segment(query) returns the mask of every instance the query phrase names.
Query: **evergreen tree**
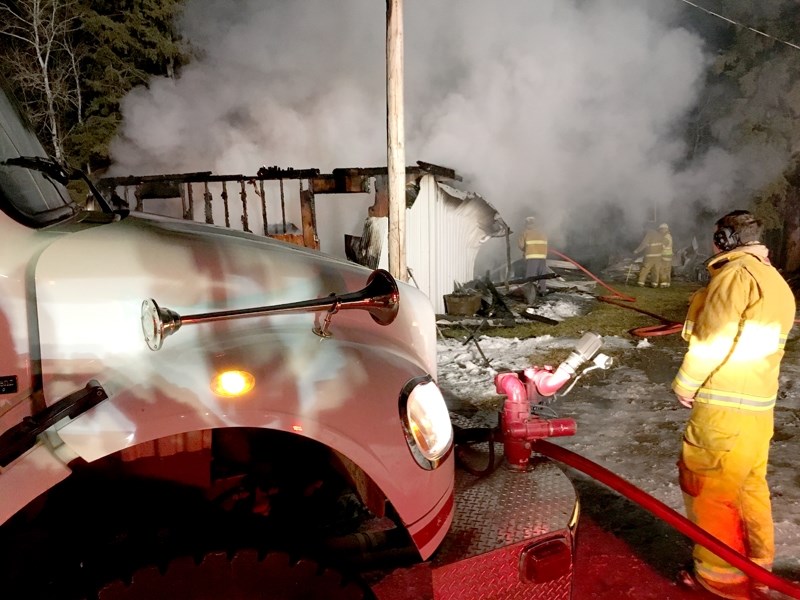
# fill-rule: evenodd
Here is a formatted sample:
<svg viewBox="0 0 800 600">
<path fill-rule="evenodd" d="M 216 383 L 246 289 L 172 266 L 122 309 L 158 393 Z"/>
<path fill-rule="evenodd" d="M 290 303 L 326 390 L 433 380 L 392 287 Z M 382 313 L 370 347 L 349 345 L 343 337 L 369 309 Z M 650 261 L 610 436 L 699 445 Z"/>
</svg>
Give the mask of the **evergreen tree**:
<svg viewBox="0 0 800 600">
<path fill-rule="evenodd" d="M 714 40 L 719 50 L 708 76 L 708 81 L 688 132 L 693 157 L 713 146 L 720 146 L 737 155 L 748 148 L 757 148 L 760 156 L 770 154 L 781 158 L 788 165 L 784 172 L 757 191 L 751 201 L 751 208 L 764 222 L 773 260 L 778 265 L 789 270 L 800 268 L 800 246 L 791 242 L 800 228 L 800 207 L 797 203 L 800 166 L 800 49 L 793 46 L 800 46 L 800 6 L 791 0 L 769 0 L 759 3 L 740 0 L 708 0 L 704 6 L 735 21 L 738 25 L 715 19 L 706 24 L 705 37 Z"/>
<path fill-rule="evenodd" d="M 84 121 L 75 127 L 68 144 L 68 151 L 78 162 L 100 168 L 106 166 L 108 159 L 108 145 L 115 134 L 120 121 L 119 102 L 136 85 L 146 85 L 152 76 L 175 76 L 176 71 L 188 60 L 188 54 L 175 26 L 183 0 L 122 0 L 112 3 L 101 0 L 80 0 L 82 7 L 82 41 L 93 50 L 84 60 L 82 71 L 87 100 Z"/>
<path fill-rule="evenodd" d="M 729 51 L 719 57 L 718 72 L 720 77 L 727 80 L 737 93 L 728 107 L 727 122 L 731 124 L 728 141 L 734 148 L 750 144 L 771 149 L 784 158 L 787 165 L 783 172 L 764 186 L 753 199 L 753 210 L 764 222 L 773 260 L 779 266 L 790 271 L 800 268 L 800 248 L 795 239 L 800 228 L 800 207 L 797 202 L 800 191 L 797 173 L 800 169 L 800 50 L 771 38 L 755 35 L 752 31 L 740 28 L 735 35 L 735 42 Z M 753 26 L 779 39 L 800 45 L 800 6 L 792 2 L 772 2 L 760 7 L 761 12 L 769 8 Z M 746 12 L 741 18 L 749 18 Z"/>
<path fill-rule="evenodd" d="M 176 21 L 184 0 L 122 0 L 111 3 L 100 0 L 16 0 L 0 2 L 0 34 L 6 42 L 0 46 L 0 71 L 11 84 L 12 90 L 24 104 L 32 121 L 56 159 L 92 170 L 105 167 L 108 160 L 108 146 L 119 125 L 119 102 L 136 85 L 146 85 L 151 76 L 173 76 L 188 59 L 188 53 L 176 29 Z"/>
</svg>

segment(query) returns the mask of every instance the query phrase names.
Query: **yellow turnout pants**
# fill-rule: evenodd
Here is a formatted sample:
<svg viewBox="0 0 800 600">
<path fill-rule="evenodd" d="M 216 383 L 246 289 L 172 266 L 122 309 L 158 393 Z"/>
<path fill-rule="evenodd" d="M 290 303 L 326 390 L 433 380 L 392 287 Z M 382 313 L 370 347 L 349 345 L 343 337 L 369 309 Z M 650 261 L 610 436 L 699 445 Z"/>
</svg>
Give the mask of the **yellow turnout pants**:
<svg viewBox="0 0 800 600">
<path fill-rule="evenodd" d="M 657 285 L 659 280 L 659 275 L 661 263 L 661 258 L 659 256 L 654 258 L 649 257 L 645 257 L 643 261 L 642 267 L 639 273 L 638 280 L 638 284 L 646 284 L 648 276 L 652 274 L 652 283 Z"/>
<path fill-rule="evenodd" d="M 666 284 L 667 286 L 671 284 L 672 260 L 670 259 L 662 259 L 659 272 L 659 284 L 663 286 Z"/>
<path fill-rule="evenodd" d="M 766 569 L 771 569 L 774 558 L 774 531 L 769 490 L 766 479 L 769 444 L 773 434 L 773 411 L 752 411 L 716 406 L 695 402 L 691 416 L 685 431 L 680 460 L 678 464 L 680 481 L 689 518 L 709 533 L 738 552 Z M 696 544 L 693 553 L 696 573 L 708 580 L 727 584 L 746 581 L 745 575 L 702 546 Z"/>
</svg>

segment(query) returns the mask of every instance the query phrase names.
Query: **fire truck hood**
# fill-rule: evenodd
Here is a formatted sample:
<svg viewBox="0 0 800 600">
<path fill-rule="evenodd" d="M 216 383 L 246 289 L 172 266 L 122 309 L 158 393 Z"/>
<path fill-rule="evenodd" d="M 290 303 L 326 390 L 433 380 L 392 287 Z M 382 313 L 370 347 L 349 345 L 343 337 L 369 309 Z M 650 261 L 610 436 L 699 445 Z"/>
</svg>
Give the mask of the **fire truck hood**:
<svg viewBox="0 0 800 600">
<path fill-rule="evenodd" d="M 147 348 L 141 325 L 141 303 L 149 298 L 183 316 L 312 300 L 362 290 L 372 271 L 339 259 L 276 241 L 205 225 L 135 214 L 123 220 L 62 234 L 41 253 L 34 270 L 43 386 L 49 404 L 96 380 L 110 397 L 70 422 L 56 426 L 61 439 L 73 452 L 90 461 L 140 443 L 174 434 L 223 427 L 262 427 L 298 433 L 318 440 L 358 463 L 392 500 L 407 523 L 415 522 L 431 509 L 417 498 L 444 498 L 451 484 L 452 466 L 421 473 L 408 448 L 398 411 L 399 397 L 408 382 L 436 373 L 434 316 L 429 299 L 413 287 L 399 283 L 399 310 L 393 323 L 381 326 L 367 311 L 342 309 L 332 315 L 329 338 L 321 338 L 312 331 L 328 315 L 326 311 L 280 313 L 206 323 L 183 324 L 156 352 Z M 256 379 L 254 388 L 239 398 L 222 397 L 211 388 L 214 376 L 227 368 L 247 371 Z M 415 477 L 422 489 L 404 490 L 401 482 Z"/>
<path fill-rule="evenodd" d="M 149 298 L 183 316 L 313 300 L 363 290 L 371 270 L 316 252 L 268 239 L 205 225 L 135 214 L 120 221 L 63 233 L 42 252 L 35 267 L 35 288 L 44 393 L 49 404 L 96 380 L 110 397 L 71 421 L 55 425 L 62 443 L 89 462 L 131 446 L 175 434 L 225 427 L 258 427 L 291 432 L 315 439 L 355 461 L 384 491 L 407 524 L 417 522 L 452 490 L 452 460 L 432 471 L 421 470 L 409 450 L 399 414 L 399 398 L 409 382 L 436 375 L 434 314 L 429 299 L 413 287 L 399 283 L 399 312 L 390 325 L 377 324 L 367 311 L 341 309 L 332 316 L 329 338 L 321 338 L 312 331 L 327 316 L 327 311 L 276 313 L 249 318 L 184 324 L 156 352 L 147 348 L 141 325 L 141 303 Z M 224 397 L 210 384 L 216 375 L 229 368 L 246 371 L 254 378 L 254 387 L 239 397 Z M 416 486 L 402 486 L 413 477 Z"/>
<path fill-rule="evenodd" d="M 35 269 L 36 290 L 43 361 L 57 361 L 122 354 L 138 357 L 145 349 L 140 323 L 141 303 L 150 298 L 182 315 L 274 305 L 311 300 L 362 289 L 371 273 L 365 268 L 318 252 L 262 237 L 203 224 L 136 214 L 121 221 L 59 236 L 41 255 Z M 364 311 L 343 312 L 334 317 L 334 326 L 346 338 L 365 331 L 378 344 L 384 341 L 420 357 L 427 372 L 435 372 L 435 340 L 421 328 L 433 327 L 429 320 L 423 323 L 414 320 L 420 316 L 432 318 L 428 300 L 412 287 L 401 284 L 400 314 L 392 326 L 382 328 Z M 272 316 L 182 329 L 165 345 L 207 342 L 224 332 L 301 321 L 312 327 L 325 312 L 319 308 L 316 314 Z"/>
</svg>

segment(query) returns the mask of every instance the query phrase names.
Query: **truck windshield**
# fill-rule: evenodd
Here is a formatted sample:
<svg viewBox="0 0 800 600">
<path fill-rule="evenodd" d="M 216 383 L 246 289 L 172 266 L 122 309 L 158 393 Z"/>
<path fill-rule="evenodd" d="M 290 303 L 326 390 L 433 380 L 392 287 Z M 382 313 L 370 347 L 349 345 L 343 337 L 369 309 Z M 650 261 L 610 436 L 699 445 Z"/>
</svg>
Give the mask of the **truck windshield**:
<svg viewBox="0 0 800 600">
<path fill-rule="evenodd" d="M 71 199 L 65 186 L 52 176 L 54 170 L 41 167 L 47 162 L 51 162 L 32 129 L 22 117 L 16 105 L 0 87 L 0 209 L 16 220 L 31 227 L 41 227 L 67 218 L 77 213 L 80 209 Z M 30 160 L 31 157 L 40 157 L 42 161 Z M 20 157 L 28 157 L 28 161 L 19 161 Z"/>
</svg>

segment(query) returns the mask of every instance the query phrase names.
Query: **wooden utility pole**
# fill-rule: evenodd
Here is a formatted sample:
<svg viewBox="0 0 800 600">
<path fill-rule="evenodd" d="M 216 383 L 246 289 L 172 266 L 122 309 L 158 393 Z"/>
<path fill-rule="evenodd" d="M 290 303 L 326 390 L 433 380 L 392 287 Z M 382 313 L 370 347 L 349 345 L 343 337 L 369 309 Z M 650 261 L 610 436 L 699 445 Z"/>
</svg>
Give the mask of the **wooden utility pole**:
<svg viewBox="0 0 800 600">
<path fill-rule="evenodd" d="M 387 104 L 387 159 L 389 202 L 389 272 L 398 280 L 407 281 L 407 273 L 405 251 L 405 198 L 406 176 L 404 140 L 403 53 L 403 15 L 402 0 L 387 0 L 386 60 Z"/>
</svg>

